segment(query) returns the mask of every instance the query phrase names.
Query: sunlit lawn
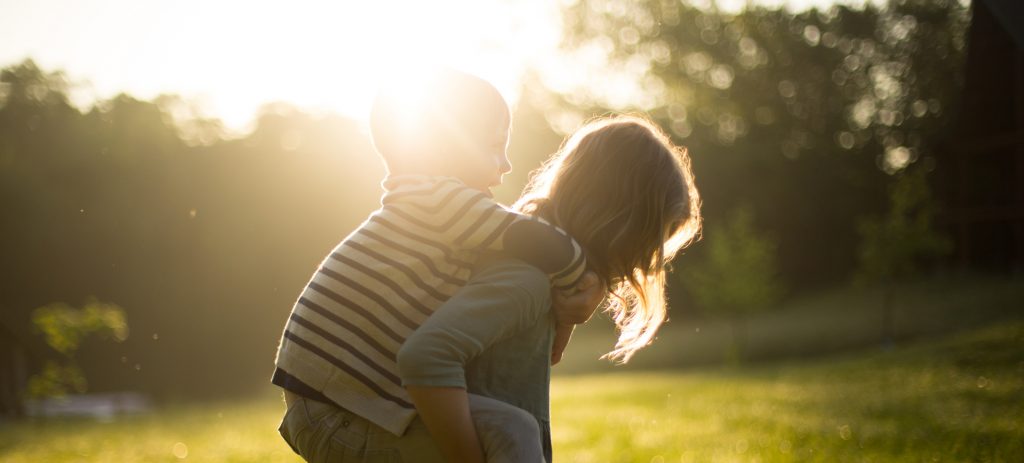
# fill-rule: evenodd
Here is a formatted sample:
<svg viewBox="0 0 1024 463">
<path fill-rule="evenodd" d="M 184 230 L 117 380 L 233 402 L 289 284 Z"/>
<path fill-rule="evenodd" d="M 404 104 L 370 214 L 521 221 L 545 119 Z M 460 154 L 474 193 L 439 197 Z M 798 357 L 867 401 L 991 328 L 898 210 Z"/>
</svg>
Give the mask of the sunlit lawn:
<svg viewBox="0 0 1024 463">
<path fill-rule="evenodd" d="M 855 356 L 817 360 L 809 364 L 774 365 L 745 370 L 593 376 L 562 379 L 554 385 L 555 446 L 562 461 L 710 462 L 729 461 L 913 462 L 1024 461 L 1024 323 L 1017 322 L 890 352 L 862 352 Z"/>
<path fill-rule="evenodd" d="M 553 387 L 555 458 L 561 462 L 802 461 L 842 462 L 885 461 L 1024 461 L 1024 323 L 1013 322 L 888 352 L 872 350 L 805 363 L 773 364 L 745 369 L 609 374 L 556 378 Z M 272 394 L 253 399 L 163 409 L 159 413 L 111 422 L 39 422 L 0 426 L 0 461 L 7 463 L 34 462 L 145 462 L 180 461 L 175 453 L 189 461 L 232 462 L 277 462 L 298 461 L 275 433 L 281 407 Z"/>
<path fill-rule="evenodd" d="M 107 462 L 114 463 L 183 461 L 212 462 L 300 462 L 277 434 L 276 428 L 283 405 L 270 394 L 256 399 L 168 408 L 147 416 L 125 418 L 109 423 L 82 420 L 65 422 L 38 422 L 0 428 L 0 462 L 8 463 L 65 462 Z"/>
<path fill-rule="evenodd" d="M 879 345 L 882 335 L 882 292 L 877 288 L 840 287 L 813 293 L 803 293 L 787 300 L 778 308 L 746 317 L 746 357 L 756 360 L 803 357 L 818 357 L 837 352 L 850 352 Z M 964 277 L 931 278 L 898 285 L 894 294 L 892 308 L 892 331 L 895 345 L 911 344 L 919 340 L 1024 317 L 1024 278 Z M 732 337 L 729 323 L 720 317 L 700 316 L 700 311 L 682 304 L 670 311 L 670 321 L 659 331 L 658 340 L 638 354 L 629 364 L 629 370 L 668 369 L 701 365 L 715 365 L 723 363 Z M 577 330 L 564 360 L 556 369 L 561 373 L 612 372 L 623 369 L 597 358 L 611 348 L 615 337 L 610 322 L 597 317 Z"/>
</svg>

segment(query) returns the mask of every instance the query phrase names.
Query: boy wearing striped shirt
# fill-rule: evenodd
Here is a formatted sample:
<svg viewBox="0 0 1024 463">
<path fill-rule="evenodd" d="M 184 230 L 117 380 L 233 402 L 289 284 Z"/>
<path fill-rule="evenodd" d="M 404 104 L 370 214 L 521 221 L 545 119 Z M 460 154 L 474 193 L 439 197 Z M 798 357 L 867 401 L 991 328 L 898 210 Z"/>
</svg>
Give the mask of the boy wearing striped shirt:
<svg viewBox="0 0 1024 463">
<path fill-rule="evenodd" d="M 491 200 L 490 191 L 511 168 L 505 155 L 511 116 L 506 103 L 494 87 L 480 78 L 449 69 L 432 78 L 418 101 L 383 92 L 377 96 L 371 116 L 372 141 L 388 167 L 381 207 L 339 244 L 323 262 L 296 302 L 283 333 L 272 382 L 286 390 L 286 398 L 310 399 L 340 407 L 397 436 L 402 436 L 417 412 L 397 373 L 396 355 L 403 342 L 431 313 L 467 283 L 474 263 L 482 253 L 497 252 L 522 260 L 549 274 L 554 290 L 571 292 L 585 273 L 585 260 L 580 246 L 564 233 L 538 219 L 513 212 Z M 594 309 L 577 305 L 575 309 L 556 310 L 557 327 L 553 357 L 556 362 L 569 339 L 573 324 L 585 321 Z M 282 434 L 299 454 L 312 461 L 311 453 L 282 427 Z M 521 453 L 503 458 L 525 462 Z M 496 433 L 480 430 L 481 440 Z M 499 461 L 502 456 L 488 455 L 489 461 Z M 471 398 L 471 407 L 482 403 Z M 493 446 L 481 441 L 485 450 Z"/>
</svg>

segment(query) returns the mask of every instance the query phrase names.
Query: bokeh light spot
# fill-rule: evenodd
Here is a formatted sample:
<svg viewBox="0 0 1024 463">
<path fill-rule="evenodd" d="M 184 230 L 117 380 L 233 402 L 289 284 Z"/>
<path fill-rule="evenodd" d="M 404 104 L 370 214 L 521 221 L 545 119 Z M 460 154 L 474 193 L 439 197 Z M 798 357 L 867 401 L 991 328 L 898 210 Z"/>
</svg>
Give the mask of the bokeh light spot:
<svg viewBox="0 0 1024 463">
<path fill-rule="evenodd" d="M 895 173 L 907 167 L 912 161 L 912 152 L 909 148 L 902 146 L 897 146 L 886 149 L 883 168 L 887 173 Z"/>
<path fill-rule="evenodd" d="M 179 459 L 183 459 L 187 458 L 189 452 L 187 445 L 181 442 L 176 442 L 172 447 L 172 453 L 175 457 Z"/>
<path fill-rule="evenodd" d="M 792 82 L 788 80 L 781 80 L 778 85 L 778 90 L 780 95 L 785 98 L 793 98 L 797 92 L 796 85 Z"/>
<path fill-rule="evenodd" d="M 841 439 L 846 440 L 850 440 L 852 433 L 851 429 L 849 425 L 844 424 L 838 428 Z"/>
<path fill-rule="evenodd" d="M 709 71 L 709 81 L 712 87 L 723 90 L 728 89 L 733 84 L 734 74 L 732 68 L 726 65 L 716 65 Z"/>
<path fill-rule="evenodd" d="M 813 25 L 809 25 L 804 28 L 803 37 L 806 43 L 811 46 L 816 46 L 820 43 L 821 35 L 820 31 L 818 27 Z"/>
<path fill-rule="evenodd" d="M 850 132 L 846 131 L 842 131 L 837 134 L 836 139 L 838 145 L 844 149 L 848 150 L 853 148 L 855 143 L 855 139 L 854 135 Z"/>
</svg>

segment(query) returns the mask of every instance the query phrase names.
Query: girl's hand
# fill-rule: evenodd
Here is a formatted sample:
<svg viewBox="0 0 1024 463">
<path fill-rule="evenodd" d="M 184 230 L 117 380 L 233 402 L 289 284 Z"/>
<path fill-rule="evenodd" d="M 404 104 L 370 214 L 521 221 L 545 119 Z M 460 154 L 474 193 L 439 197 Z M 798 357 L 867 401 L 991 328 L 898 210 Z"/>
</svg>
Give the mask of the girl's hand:
<svg viewBox="0 0 1024 463">
<path fill-rule="evenodd" d="M 603 300 L 607 293 L 607 287 L 599 282 L 601 281 L 594 272 L 588 271 L 581 279 L 575 288 L 567 292 L 553 290 L 552 295 L 553 305 L 556 321 L 556 331 L 552 351 L 551 364 L 555 365 L 559 362 L 565 349 L 569 342 L 575 325 L 586 322 L 591 317 Z"/>
</svg>

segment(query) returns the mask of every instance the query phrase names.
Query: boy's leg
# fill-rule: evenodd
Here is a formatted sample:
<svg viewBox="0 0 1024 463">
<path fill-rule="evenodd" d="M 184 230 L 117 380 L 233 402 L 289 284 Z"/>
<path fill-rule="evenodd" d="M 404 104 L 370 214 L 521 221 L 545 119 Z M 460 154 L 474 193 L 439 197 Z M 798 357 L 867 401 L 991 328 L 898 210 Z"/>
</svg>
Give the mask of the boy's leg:
<svg viewBox="0 0 1024 463">
<path fill-rule="evenodd" d="M 524 410 L 501 401 L 474 394 L 469 394 L 470 411 L 488 463 L 544 463 L 540 428 L 536 418 Z"/>
<path fill-rule="evenodd" d="M 333 405 L 291 395 L 288 409 L 279 429 L 280 434 L 296 453 L 309 463 L 343 463 L 347 462 L 374 463 L 414 462 L 419 463 L 446 463 L 422 421 L 417 418 L 402 436 L 397 436 L 353 413 Z"/>
<path fill-rule="evenodd" d="M 331 461 L 343 461 L 344 453 L 333 449 L 331 435 L 343 417 L 344 411 L 331 405 L 293 395 L 288 402 L 288 408 L 284 418 L 279 428 L 279 433 L 294 451 L 306 461 L 310 463 L 317 463 Z M 361 442 L 352 442 L 357 449 L 363 446 Z M 357 440 L 362 440 L 357 436 L 353 436 Z"/>
</svg>

